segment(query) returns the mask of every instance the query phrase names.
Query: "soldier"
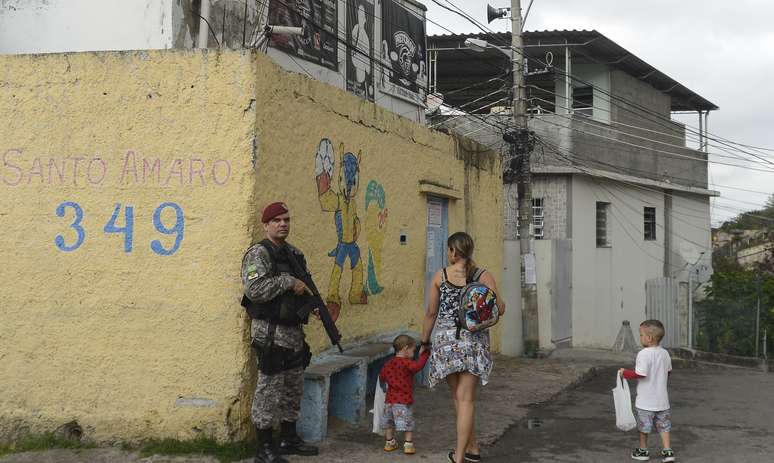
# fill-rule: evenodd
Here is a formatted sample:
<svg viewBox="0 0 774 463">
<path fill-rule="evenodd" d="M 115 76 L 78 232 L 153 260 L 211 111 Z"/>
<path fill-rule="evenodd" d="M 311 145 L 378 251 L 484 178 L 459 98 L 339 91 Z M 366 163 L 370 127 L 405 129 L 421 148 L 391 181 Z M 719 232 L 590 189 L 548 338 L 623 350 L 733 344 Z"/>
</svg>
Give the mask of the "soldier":
<svg viewBox="0 0 774 463">
<path fill-rule="evenodd" d="M 303 326 L 308 320 L 297 315 L 305 294 L 310 292 L 307 286 L 293 274 L 291 260 L 301 264 L 294 267 L 306 269 L 306 263 L 302 252 L 286 242 L 290 229 L 290 213 L 285 203 L 275 202 L 267 206 L 263 211 L 262 220 L 267 239 L 251 246 L 244 255 L 241 270 L 241 276 L 244 292 L 242 303 L 251 317 L 251 345 L 255 349 L 260 373 L 257 382 L 251 409 L 251 417 L 257 429 L 257 452 L 254 462 L 259 463 L 288 463 L 281 454 L 318 455 L 318 448 L 305 444 L 296 431 L 296 422 L 299 417 L 303 385 L 303 372 L 311 357 L 308 345 L 305 341 Z M 280 421 L 280 443 L 275 447 L 272 437 L 272 428 L 275 418 Z"/>
</svg>

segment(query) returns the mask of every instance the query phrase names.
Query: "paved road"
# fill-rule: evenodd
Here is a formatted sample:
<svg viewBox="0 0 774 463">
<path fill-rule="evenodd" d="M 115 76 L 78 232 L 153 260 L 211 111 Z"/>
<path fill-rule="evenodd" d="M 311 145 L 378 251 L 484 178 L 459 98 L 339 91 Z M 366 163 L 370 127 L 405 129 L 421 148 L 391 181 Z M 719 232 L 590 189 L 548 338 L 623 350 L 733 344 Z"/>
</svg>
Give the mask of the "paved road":
<svg viewBox="0 0 774 463">
<path fill-rule="evenodd" d="M 689 369 L 676 369 L 670 380 L 670 398 L 673 409 L 673 421 L 672 444 L 679 462 L 713 463 L 718 462 L 774 463 L 774 375 L 743 369 L 701 367 Z M 630 462 L 629 452 L 637 443 L 637 430 L 625 433 L 616 429 L 611 389 L 614 385 L 615 371 L 610 369 L 551 403 L 531 407 L 527 417 L 543 421 L 539 427 L 525 420 L 508 431 L 493 448 L 485 450 L 486 462 L 530 463 L 589 462 L 597 463 Z M 650 441 L 651 453 L 660 452 L 660 440 L 654 436 Z M 651 461 L 661 461 L 653 456 Z"/>
</svg>

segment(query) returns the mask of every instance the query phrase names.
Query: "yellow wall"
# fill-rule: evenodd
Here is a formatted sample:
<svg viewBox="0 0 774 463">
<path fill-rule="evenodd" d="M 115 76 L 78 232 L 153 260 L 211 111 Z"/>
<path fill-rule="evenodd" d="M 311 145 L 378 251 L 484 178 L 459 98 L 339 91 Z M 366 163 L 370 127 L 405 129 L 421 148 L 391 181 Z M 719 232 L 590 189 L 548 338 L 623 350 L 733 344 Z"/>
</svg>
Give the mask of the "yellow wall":
<svg viewBox="0 0 774 463">
<path fill-rule="evenodd" d="M 239 269 L 243 250 L 263 233 L 256 216 L 263 205 L 273 200 L 287 201 L 293 216 L 291 241 L 305 252 L 319 288 L 327 295 L 333 260 L 328 253 L 337 243 L 333 212 L 322 211 L 315 176 L 315 156 L 321 139 L 330 138 L 335 151 L 334 188 L 338 185 L 339 147 L 360 156 L 360 185 L 354 200 L 361 227 L 357 241 L 362 257 L 382 252 L 376 274 L 383 291 L 370 297 L 367 305 L 352 305 L 346 301 L 351 279 L 347 261 L 339 288 L 344 301 L 339 325 L 346 341 L 403 328 L 417 329 L 421 324 L 425 258 L 426 201 L 418 185 L 424 180 L 448 186 L 465 197 L 449 203 L 449 231 L 467 229 L 477 240 L 477 260 L 500 275 L 502 243 L 499 164 L 492 153 L 428 130 L 324 84 L 282 71 L 266 57 L 245 52 L 158 51 L 0 57 L 0 156 L 0 221 L 2 227 L 0 279 L 0 435 L 46 431 L 75 418 L 94 440 L 135 439 L 156 436 L 190 438 L 202 432 L 224 440 L 245 434 L 253 369 L 246 343 L 247 320 L 238 302 L 241 295 Z M 158 232 L 153 213 L 164 203 L 178 204 L 184 216 L 184 234 L 176 253 L 161 255 L 151 248 L 170 249 L 176 237 Z M 383 186 L 387 212 L 382 231 L 367 227 L 382 209 L 365 210 L 366 189 L 371 179 Z M 119 203 L 120 209 L 114 227 L 124 228 L 128 206 L 132 206 L 134 222 L 131 249 L 127 253 L 125 234 L 104 231 Z M 74 206 L 58 207 L 69 200 L 83 209 L 84 240 L 76 250 L 62 250 L 75 244 Z M 317 323 L 306 330 L 315 352 L 328 346 Z M 177 219 L 173 207 L 162 209 L 160 229 L 172 227 Z M 398 245 L 400 229 L 408 233 L 408 245 Z"/>
</svg>

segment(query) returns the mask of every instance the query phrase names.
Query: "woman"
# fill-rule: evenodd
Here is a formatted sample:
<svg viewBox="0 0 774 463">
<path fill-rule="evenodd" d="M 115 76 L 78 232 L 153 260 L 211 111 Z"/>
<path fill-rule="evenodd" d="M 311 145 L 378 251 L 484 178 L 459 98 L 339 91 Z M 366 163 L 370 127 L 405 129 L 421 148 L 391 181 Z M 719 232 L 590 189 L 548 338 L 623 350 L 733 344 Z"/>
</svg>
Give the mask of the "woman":
<svg viewBox="0 0 774 463">
<path fill-rule="evenodd" d="M 479 379 L 482 385 L 487 385 L 492 366 L 489 331 L 477 332 L 461 330 L 457 338 L 457 311 L 460 293 L 464 286 L 471 281 L 477 269 L 473 257 L 474 243 L 471 237 L 462 231 L 450 236 L 447 241 L 449 266 L 435 273 L 431 285 L 429 302 L 422 328 L 422 349 L 431 348 L 429 384 L 431 388 L 445 378 L 450 387 L 457 419 L 457 437 L 456 450 L 447 454 L 450 463 L 477 462 L 481 460 L 479 447 L 475 438 L 474 427 L 475 397 Z M 484 271 L 478 280 L 496 292 L 496 283 L 490 272 Z M 505 312 L 505 303 L 498 299 L 500 314 Z"/>
</svg>

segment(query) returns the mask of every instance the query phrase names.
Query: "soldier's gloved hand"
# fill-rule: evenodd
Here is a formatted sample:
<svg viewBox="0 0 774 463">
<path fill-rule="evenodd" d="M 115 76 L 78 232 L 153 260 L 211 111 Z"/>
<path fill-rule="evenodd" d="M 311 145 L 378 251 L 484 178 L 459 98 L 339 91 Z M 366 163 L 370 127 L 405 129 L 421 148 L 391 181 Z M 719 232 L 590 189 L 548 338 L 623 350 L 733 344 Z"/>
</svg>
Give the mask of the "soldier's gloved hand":
<svg viewBox="0 0 774 463">
<path fill-rule="evenodd" d="M 302 281 L 298 279 L 294 279 L 294 284 L 292 288 L 291 288 L 294 293 L 295 294 L 299 296 L 300 296 L 306 293 L 311 294 L 311 292 L 307 286 Z"/>
</svg>

